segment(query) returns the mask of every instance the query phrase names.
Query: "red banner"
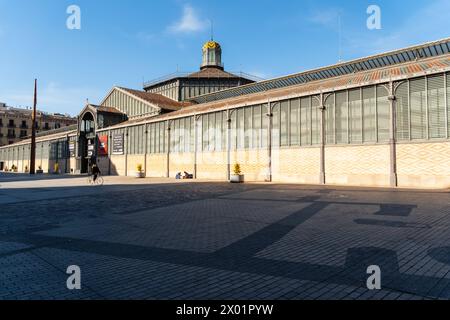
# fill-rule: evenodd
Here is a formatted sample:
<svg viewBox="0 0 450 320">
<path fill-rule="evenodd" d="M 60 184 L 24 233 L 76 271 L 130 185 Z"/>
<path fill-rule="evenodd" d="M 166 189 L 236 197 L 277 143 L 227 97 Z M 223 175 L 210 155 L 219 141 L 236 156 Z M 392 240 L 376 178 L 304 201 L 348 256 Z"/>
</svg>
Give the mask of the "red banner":
<svg viewBox="0 0 450 320">
<path fill-rule="evenodd" d="M 98 145 L 98 155 L 101 156 L 107 156 L 108 154 L 108 136 L 106 135 L 102 135 L 104 136 L 99 136 Z"/>
</svg>

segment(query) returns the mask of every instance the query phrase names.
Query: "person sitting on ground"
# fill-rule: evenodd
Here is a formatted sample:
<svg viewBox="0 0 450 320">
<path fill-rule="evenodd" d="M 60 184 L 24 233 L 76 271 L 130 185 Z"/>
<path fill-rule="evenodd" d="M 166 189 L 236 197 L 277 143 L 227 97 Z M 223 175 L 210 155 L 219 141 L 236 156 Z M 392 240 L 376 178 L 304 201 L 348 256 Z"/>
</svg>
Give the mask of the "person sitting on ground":
<svg viewBox="0 0 450 320">
<path fill-rule="evenodd" d="M 178 180 L 183 178 L 182 177 L 181 172 L 178 172 L 176 176 L 177 181 Z"/>
<path fill-rule="evenodd" d="M 183 179 L 193 179 L 193 175 L 188 173 L 188 172 L 185 171 L 184 174 Z"/>
<path fill-rule="evenodd" d="M 98 166 L 94 163 L 92 166 L 92 170 L 93 180 L 95 182 L 100 174 L 101 174 L 101 172 Z"/>
</svg>

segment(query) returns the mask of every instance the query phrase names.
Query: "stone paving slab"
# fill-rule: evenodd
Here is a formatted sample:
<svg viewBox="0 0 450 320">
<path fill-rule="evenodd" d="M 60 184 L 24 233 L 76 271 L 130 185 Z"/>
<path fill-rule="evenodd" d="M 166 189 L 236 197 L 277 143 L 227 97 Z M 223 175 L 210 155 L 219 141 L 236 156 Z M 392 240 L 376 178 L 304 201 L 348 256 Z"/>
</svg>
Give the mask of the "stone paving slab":
<svg viewBox="0 0 450 320">
<path fill-rule="evenodd" d="M 450 194 L 445 192 L 264 184 L 235 185 L 201 181 L 179 183 L 173 180 L 106 177 L 104 187 L 92 188 L 84 185 L 85 177 L 29 178 L 18 175 L 16 180 L 0 175 L 0 299 L 292 299 L 403 299 L 450 299 Z M 69 291 L 66 287 L 68 265 L 79 265 L 82 271 L 82 290 Z M 368 290 L 366 268 L 373 263 L 382 268 L 382 290 Z"/>
</svg>

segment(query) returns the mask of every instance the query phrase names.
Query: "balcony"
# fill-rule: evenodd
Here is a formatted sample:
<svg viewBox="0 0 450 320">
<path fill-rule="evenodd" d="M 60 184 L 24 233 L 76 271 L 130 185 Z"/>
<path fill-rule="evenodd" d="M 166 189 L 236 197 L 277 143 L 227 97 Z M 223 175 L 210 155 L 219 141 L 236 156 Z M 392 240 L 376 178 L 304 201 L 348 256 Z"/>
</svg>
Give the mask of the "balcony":
<svg viewBox="0 0 450 320">
<path fill-rule="evenodd" d="M 16 125 L 13 123 L 9 123 L 8 126 L 8 128 L 16 128 Z"/>
<path fill-rule="evenodd" d="M 9 133 L 8 133 L 7 137 L 10 139 L 15 139 L 16 138 L 16 134 L 14 133 L 15 134 Z"/>
<path fill-rule="evenodd" d="M 23 124 L 19 127 L 22 129 L 28 129 L 28 125 L 27 124 Z"/>
</svg>

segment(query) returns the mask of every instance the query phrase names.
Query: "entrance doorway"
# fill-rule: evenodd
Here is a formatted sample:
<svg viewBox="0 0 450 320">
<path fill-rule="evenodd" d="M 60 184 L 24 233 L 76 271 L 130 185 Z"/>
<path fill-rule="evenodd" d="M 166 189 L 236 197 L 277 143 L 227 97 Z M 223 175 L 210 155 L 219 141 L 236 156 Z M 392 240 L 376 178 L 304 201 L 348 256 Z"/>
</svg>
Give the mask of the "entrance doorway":
<svg viewBox="0 0 450 320">
<path fill-rule="evenodd" d="M 83 174 L 89 173 L 89 170 L 91 163 L 95 159 L 96 155 L 96 143 L 95 122 L 94 117 L 91 112 L 87 112 L 81 120 L 79 140 L 80 162 L 80 172 Z"/>
</svg>

